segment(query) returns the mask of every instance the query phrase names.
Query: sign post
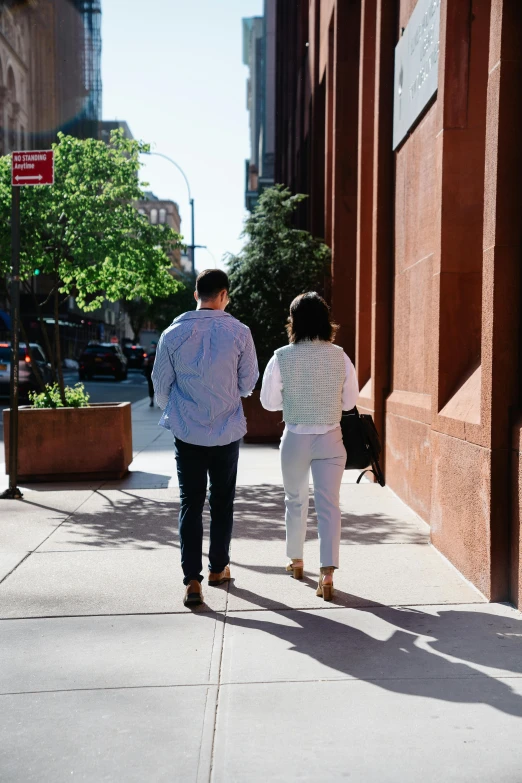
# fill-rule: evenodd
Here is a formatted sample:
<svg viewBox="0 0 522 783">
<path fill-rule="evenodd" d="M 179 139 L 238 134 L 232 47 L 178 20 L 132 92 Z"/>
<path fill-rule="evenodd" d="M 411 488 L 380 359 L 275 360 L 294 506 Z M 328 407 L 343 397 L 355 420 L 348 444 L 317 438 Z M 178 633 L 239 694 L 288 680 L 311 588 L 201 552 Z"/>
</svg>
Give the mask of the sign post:
<svg viewBox="0 0 522 783">
<path fill-rule="evenodd" d="M 52 185 L 54 181 L 54 151 L 21 151 L 12 153 L 12 202 L 11 225 L 12 247 L 12 266 L 10 292 L 11 304 L 11 356 L 10 379 L 9 458 L 9 488 L 0 495 L 1 499 L 22 499 L 22 494 L 17 485 L 18 473 L 18 415 L 19 393 L 19 342 L 20 320 L 20 185 Z"/>
</svg>

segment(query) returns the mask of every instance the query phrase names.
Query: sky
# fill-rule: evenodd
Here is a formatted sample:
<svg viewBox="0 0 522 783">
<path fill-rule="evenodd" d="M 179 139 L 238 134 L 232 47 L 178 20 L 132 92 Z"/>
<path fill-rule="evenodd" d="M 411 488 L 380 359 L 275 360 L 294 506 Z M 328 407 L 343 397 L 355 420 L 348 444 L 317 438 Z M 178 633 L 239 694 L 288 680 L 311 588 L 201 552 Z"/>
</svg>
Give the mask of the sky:
<svg viewBox="0 0 522 783">
<path fill-rule="evenodd" d="M 153 150 L 173 158 L 186 173 L 195 203 L 195 244 L 208 245 L 208 250 L 196 250 L 196 267 L 199 271 L 217 265 L 223 267 L 223 257 L 227 252 L 238 253 L 242 243 L 239 237 L 246 214 L 244 205 L 245 159 L 250 156 L 246 102 L 247 67 L 242 62 L 242 17 L 262 15 L 263 0 L 111 0 L 102 0 L 102 48 L 103 120 L 126 120 L 134 137 L 150 143 Z M 175 200 L 179 205 L 185 241 L 190 242 L 190 212 L 187 189 L 182 176 L 172 164 L 158 157 L 144 158 L 142 178 L 159 198 Z"/>
</svg>

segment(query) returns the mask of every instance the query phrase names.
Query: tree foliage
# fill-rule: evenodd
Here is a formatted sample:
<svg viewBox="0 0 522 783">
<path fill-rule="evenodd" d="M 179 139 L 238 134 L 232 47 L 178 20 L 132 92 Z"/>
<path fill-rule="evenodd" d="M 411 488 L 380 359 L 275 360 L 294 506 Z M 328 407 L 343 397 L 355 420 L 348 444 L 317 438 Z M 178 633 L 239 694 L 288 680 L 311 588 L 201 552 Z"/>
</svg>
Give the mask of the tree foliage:
<svg viewBox="0 0 522 783">
<path fill-rule="evenodd" d="M 139 180 L 140 153 L 149 150 L 146 144 L 125 138 L 121 129 L 112 132 L 109 145 L 94 139 L 81 140 L 61 133 L 53 146 L 55 153 L 55 185 L 46 187 L 21 187 L 21 279 L 26 291 L 33 294 L 35 308 L 42 314 L 32 286 L 35 270 L 49 276 L 54 304 L 55 332 L 54 349 L 46 343 L 64 399 L 58 323 L 60 300 L 72 294 L 83 310 L 95 310 L 105 301 L 142 299 L 148 303 L 155 297 L 173 294 L 180 285 L 170 273 L 169 251 L 181 245 L 180 236 L 166 225 L 151 225 L 147 217 L 140 214 L 133 203 L 144 196 Z M 11 241 L 10 217 L 11 213 L 10 156 L 4 156 L 0 161 L 0 274 L 8 275 L 10 267 Z"/>
<path fill-rule="evenodd" d="M 170 325 L 175 318 L 184 313 L 195 308 L 195 302 L 193 294 L 195 286 L 195 276 L 191 274 L 186 274 L 178 277 L 179 287 L 175 292 L 163 297 L 157 297 L 148 302 L 142 299 L 123 302 L 123 306 L 129 318 L 135 341 L 139 341 L 140 331 L 147 322 L 153 324 L 157 331 L 162 332 Z"/>
<path fill-rule="evenodd" d="M 243 235 L 247 241 L 241 252 L 236 256 L 229 257 L 230 301 L 229 311 L 251 328 L 261 369 L 265 367 L 274 350 L 287 342 L 286 327 L 290 303 L 296 295 L 310 290 L 323 291 L 330 258 L 330 250 L 323 242 L 315 238 L 307 231 L 294 228 L 292 224 L 295 211 L 307 195 L 301 194 L 292 195 L 290 190 L 278 184 L 262 193 L 254 212 L 246 220 Z"/>
<path fill-rule="evenodd" d="M 111 133 L 111 145 L 92 139 L 82 140 L 59 134 L 59 142 L 53 146 L 55 151 L 55 185 L 48 187 L 25 187 L 21 189 L 21 280 L 29 280 L 37 269 L 58 279 L 61 294 L 73 294 L 82 309 L 94 310 L 106 300 L 132 299 L 139 296 L 148 301 L 155 296 L 174 292 L 179 286 L 169 272 L 171 262 L 166 253 L 180 245 L 180 237 L 167 225 L 151 225 L 147 218 L 139 213 L 132 203 L 144 197 L 139 182 L 139 154 L 148 148 L 140 142 L 124 138 L 121 129 Z M 10 231 L 11 192 L 10 181 L 11 156 L 4 156 L 0 161 L 0 270 L 5 275 L 9 270 L 11 238 Z"/>
</svg>

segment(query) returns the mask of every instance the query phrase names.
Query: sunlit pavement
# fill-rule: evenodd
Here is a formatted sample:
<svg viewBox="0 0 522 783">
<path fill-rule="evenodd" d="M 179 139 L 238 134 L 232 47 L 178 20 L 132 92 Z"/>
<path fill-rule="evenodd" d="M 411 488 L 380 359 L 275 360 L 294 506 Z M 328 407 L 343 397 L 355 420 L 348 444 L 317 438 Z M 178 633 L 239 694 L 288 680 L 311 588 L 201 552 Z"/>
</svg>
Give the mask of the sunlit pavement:
<svg viewBox="0 0 522 783">
<path fill-rule="evenodd" d="M 160 412 L 145 400 L 133 405 L 135 459 L 124 481 L 25 487 L 23 501 L 1 501 L 0 514 L 0 773 L 1 781 L 187 781 L 348 780 L 362 783 L 519 780 L 522 766 L 522 615 L 507 605 L 489 605 L 429 544 L 427 526 L 389 491 L 369 483 L 357 486 L 348 472 L 342 487 L 343 535 L 336 598 L 330 605 L 315 596 L 318 554 L 313 513 L 305 553 L 305 579 L 300 583 L 285 574 L 283 497 L 277 447 L 243 446 L 241 453 L 232 557 L 233 583 L 204 591 L 206 604 L 193 613 L 183 607 L 177 519 L 179 495 L 170 435 L 156 426 Z"/>
</svg>

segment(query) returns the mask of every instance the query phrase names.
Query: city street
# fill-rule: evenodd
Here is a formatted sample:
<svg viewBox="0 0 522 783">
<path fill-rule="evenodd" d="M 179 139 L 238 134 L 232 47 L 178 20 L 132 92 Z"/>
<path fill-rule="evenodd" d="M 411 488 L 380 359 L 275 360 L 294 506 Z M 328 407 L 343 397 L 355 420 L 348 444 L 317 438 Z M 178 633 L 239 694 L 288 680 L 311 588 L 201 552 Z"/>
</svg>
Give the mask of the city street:
<svg viewBox="0 0 522 783">
<path fill-rule="evenodd" d="M 522 143 L 522 0 L 157 0 L 152 4 L 98 0 L 0 0 L 0 677 L 0 783 L 339 783 L 522 783 Z"/>
<path fill-rule="evenodd" d="M 123 481 L 25 486 L 23 501 L 4 501 L 0 541 L 0 779 L 14 783 L 115 780 L 193 783 L 346 780 L 356 783 L 480 783 L 491 780 L 515 783 L 520 780 L 522 713 L 522 616 L 508 604 L 491 604 L 430 546 L 428 527 L 389 490 L 367 482 L 356 486 L 353 472 L 345 472 L 341 493 L 342 525 L 341 566 L 335 577 L 337 593 L 330 605 L 315 596 L 319 552 L 312 506 L 305 552 L 305 578 L 301 583 L 284 572 L 284 506 L 277 446 L 245 446 L 241 449 L 232 550 L 232 582 L 216 589 L 204 585 L 205 604 L 192 613 L 183 606 L 177 523 L 179 500 L 170 433 L 157 427 L 157 416 L 145 400 L 132 405 L 135 458 L 129 475 Z"/>
<path fill-rule="evenodd" d="M 121 402 L 128 401 L 133 403 L 147 396 L 148 394 L 147 381 L 141 370 L 129 370 L 127 379 L 123 381 L 117 382 L 110 378 L 98 377 L 92 380 L 86 380 L 82 382 L 90 396 L 90 401 L 94 403 L 111 402 Z M 67 371 L 64 377 L 66 385 L 73 385 L 78 382 L 78 373 L 75 371 Z"/>
</svg>

